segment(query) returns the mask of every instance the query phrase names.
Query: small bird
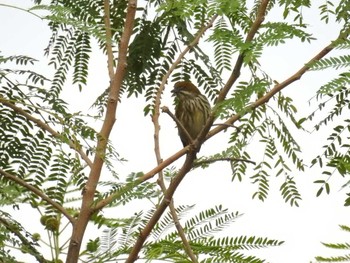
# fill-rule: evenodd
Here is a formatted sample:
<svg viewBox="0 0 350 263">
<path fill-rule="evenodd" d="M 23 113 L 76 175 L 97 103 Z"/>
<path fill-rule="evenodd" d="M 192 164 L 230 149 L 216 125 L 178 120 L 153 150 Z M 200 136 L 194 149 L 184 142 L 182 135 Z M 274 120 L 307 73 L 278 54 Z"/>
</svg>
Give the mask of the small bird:
<svg viewBox="0 0 350 263">
<path fill-rule="evenodd" d="M 210 104 L 206 97 L 200 93 L 199 89 L 192 83 L 188 81 L 183 81 L 175 83 L 174 88 L 172 91 L 175 97 L 175 116 L 186 130 L 191 137 L 192 140 L 196 139 L 206 122 L 209 117 L 211 110 Z M 191 143 L 191 141 L 182 130 L 178 126 L 179 135 L 184 147 Z"/>
</svg>

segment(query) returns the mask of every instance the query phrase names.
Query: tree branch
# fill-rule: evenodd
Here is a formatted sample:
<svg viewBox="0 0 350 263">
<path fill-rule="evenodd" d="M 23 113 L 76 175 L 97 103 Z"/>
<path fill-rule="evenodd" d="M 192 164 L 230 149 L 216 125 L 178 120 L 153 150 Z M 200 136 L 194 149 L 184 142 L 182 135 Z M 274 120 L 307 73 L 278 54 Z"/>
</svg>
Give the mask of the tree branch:
<svg viewBox="0 0 350 263">
<path fill-rule="evenodd" d="M 136 261 L 139 253 L 144 243 L 155 225 L 159 220 L 162 215 L 170 203 L 175 192 L 175 191 L 187 173 L 191 170 L 193 162 L 195 158 L 196 154 L 195 152 L 189 152 L 186 156 L 185 162 L 181 168 L 176 176 L 174 177 L 165 193 L 163 198 L 156 210 L 146 225 L 141 231 L 138 238 L 127 259 L 124 263 L 131 263 Z"/>
<path fill-rule="evenodd" d="M 181 224 L 176 211 L 173 198 L 172 200 L 171 198 L 169 205 L 170 212 L 176 228 L 182 242 L 182 244 L 187 255 L 188 255 L 192 262 L 197 263 L 198 263 L 198 260 L 191 247 L 191 246 L 188 241 L 184 230 Z M 162 177 L 157 180 L 157 181 L 164 195 L 166 192 L 166 187 L 164 182 L 163 177 Z"/>
<path fill-rule="evenodd" d="M 101 128 L 101 130 L 97 137 L 96 151 L 93 164 L 83 192 L 83 198 L 79 215 L 75 225 L 74 225 L 67 256 L 67 263 L 74 263 L 78 261 L 80 248 L 86 227 L 91 216 L 94 210 L 93 206 L 94 198 L 104 162 L 105 153 L 107 148 L 108 139 L 112 130 L 116 116 L 116 112 L 123 80 L 126 74 L 127 62 L 127 54 L 129 42 L 133 31 L 133 27 L 136 13 L 137 0 L 128 0 L 123 33 L 120 40 L 119 45 L 118 61 L 115 73 L 110 84 L 110 86 L 105 118 Z"/>
<path fill-rule="evenodd" d="M 167 113 L 174 121 L 179 129 L 183 132 L 189 141 L 192 142 L 193 140 L 193 138 L 191 136 L 182 124 L 176 117 L 169 109 L 167 106 L 164 106 L 161 108 L 162 112 L 163 112 Z"/>
<path fill-rule="evenodd" d="M 273 96 L 292 83 L 298 80 L 309 70 L 311 65 L 315 62 L 320 60 L 335 48 L 334 47 L 333 43 L 339 39 L 344 38 L 344 34 L 340 34 L 338 38 L 330 44 L 324 48 L 304 65 L 298 71 L 288 78 L 282 82 L 277 84 L 268 92 L 263 96 L 250 105 L 244 110 L 241 112 L 248 112 L 268 102 Z M 231 125 L 244 115 L 239 114 L 235 114 L 225 122 L 225 125 Z M 219 127 L 215 128 L 208 133 L 206 139 L 208 139 L 225 129 L 224 125 L 223 127 Z M 345 35 L 349 35 L 349 31 Z"/>
<path fill-rule="evenodd" d="M 10 180 L 30 191 L 41 198 L 41 199 L 45 201 L 54 208 L 60 212 L 73 224 L 74 224 L 75 220 L 67 211 L 66 209 L 59 204 L 54 201 L 37 188 L 29 184 L 23 180 L 18 177 L 11 174 L 1 169 L 0 170 L 0 174 L 9 180 Z"/>
<path fill-rule="evenodd" d="M 17 113 L 23 116 L 30 121 L 34 123 L 40 128 L 48 132 L 49 133 L 54 137 L 60 139 L 61 135 L 56 131 L 50 127 L 50 126 L 39 119 L 37 119 L 31 115 L 23 109 L 17 106 L 5 99 L 0 97 L 0 103 L 1 103 L 5 106 L 12 109 L 13 110 Z M 85 153 L 82 149 L 80 145 L 76 143 L 71 140 L 68 140 L 68 145 L 77 152 L 80 156 L 86 163 L 90 168 L 92 166 L 92 162 Z"/>
<path fill-rule="evenodd" d="M 114 59 L 112 47 L 112 36 L 111 32 L 110 15 L 110 7 L 109 0 L 104 0 L 104 19 L 106 34 L 106 44 L 107 62 L 108 70 L 110 81 L 112 81 L 114 74 Z"/>
<path fill-rule="evenodd" d="M 240 75 L 240 71 L 242 67 L 245 54 L 245 52 L 241 52 L 238 57 L 235 64 L 234 68 L 228 80 L 223 88 L 220 92 L 217 99 L 216 104 L 217 104 L 223 101 L 226 97 L 226 96 L 233 85 L 239 77 Z M 246 44 L 251 42 L 253 39 L 259 28 L 264 20 L 267 6 L 269 2 L 269 0 L 262 0 L 258 9 L 257 12 L 256 18 L 251 27 L 246 37 L 245 42 Z"/>
</svg>

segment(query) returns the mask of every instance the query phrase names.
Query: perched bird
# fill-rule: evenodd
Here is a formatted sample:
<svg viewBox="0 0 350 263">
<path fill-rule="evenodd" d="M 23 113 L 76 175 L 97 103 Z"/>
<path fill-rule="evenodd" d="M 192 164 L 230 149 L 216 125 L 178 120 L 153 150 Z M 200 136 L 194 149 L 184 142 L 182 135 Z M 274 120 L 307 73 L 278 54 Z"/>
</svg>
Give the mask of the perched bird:
<svg viewBox="0 0 350 263">
<path fill-rule="evenodd" d="M 202 95 L 196 86 L 192 83 L 188 81 L 176 82 L 172 91 L 175 97 L 175 116 L 186 130 L 191 137 L 192 140 L 196 139 L 206 122 L 209 117 L 211 109 L 210 105 L 206 97 Z M 180 127 L 178 127 L 179 135 L 184 147 L 191 143 L 191 141 L 182 130 Z"/>
</svg>

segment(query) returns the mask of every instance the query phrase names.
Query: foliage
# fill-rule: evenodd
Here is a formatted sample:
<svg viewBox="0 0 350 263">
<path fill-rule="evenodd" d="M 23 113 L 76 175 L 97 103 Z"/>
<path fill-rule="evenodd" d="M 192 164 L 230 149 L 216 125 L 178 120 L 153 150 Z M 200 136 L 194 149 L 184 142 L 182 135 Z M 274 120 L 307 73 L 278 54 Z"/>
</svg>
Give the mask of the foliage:
<svg viewBox="0 0 350 263">
<path fill-rule="evenodd" d="M 81 222 L 90 222 L 94 227 L 106 229 L 101 237 L 94 236 L 80 253 L 81 260 L 105 262 L 130 256 L 141 241 L 140 256 L 148 262 L 155 260 L 168 260 L 172 262 L 192 262 L 194 256 L 200 262 L 266 262 L 245 251 L 278 246 L 284 242 L 266 237 L 240 235 L 223 237 L 221 232 L 232 224 L 241 215 L 218 206 L 207 208 L 189 217 L 195 207 L 182 204 L 172 211 L 172 197 L 183 177 L 178 177 L 186 170 L 205 168 L 217 161 L 229 161 L 233 182 L 248 179 L 255 188 L 251 196 L 261 201 L 267 200 L 272 183 L 278 182 L 281 198 L 292 206 L 298 206 L 302 199 L 297 186 L 297 174 L 306 170 L 307 164 L 302 158 L 302 149 L 294 134 L 305 131 L 304 124 L 319 118 L 314 125 L 315 131 L 332 124 L 333 128 L 321 153 L 311 161 L 312 165 L 320 165 L 326 177 L 315 181 L 320 186 L 317 196 L 324 191 L 330 192 L 330 177 L 338 173 L 345 178 L 350 172 L 350 145 L 347 141 L 350 130 L 350 120 L 346 117 L 349 109 L 349 46 L 348 0 L 326 1 L 314 7 L 310 1 L 234 1 L 230 0 L 168 1 L 157 0 L 141 1 L 137 7 L 135 20 L 130 24 L 130 12 L 134 7 L 131 1 L 80 0 L 76 1 L 59 0 L 45 1 L 36 0 L 29 13 L 42 13 L 52 33 L 45 51 L 54 74 L 48 76 L 36 71 L 38 59 L 23 55 L 0 56 L 0 233 L 0 256 L 8 262 L 17 262 L 11 251 L 16 250 L 28 253 L 39 262 L 58 262 L 66 252 L 70 253 L 79 242 L 68 235 L 75 236 L 77 229 L 86 227 Z M 212 112 L 215 123 L 207 139 L 224 130 L 230 134 L 229 139 L 222 149 L 179 169 L 170 166 L 179 154 L 160 169 L 162 162 L 149 173 L 130 171 L 128 176 L 118 174 L 117 165 L 123 160 L 109 136 L 116 116 L 118 103 L 126 101 L 132 96 L 144 96 L 144 115 L 150 115 L 155 126 L 155 142 L 157 138 L 159 108 L 165 83 L 191 79 L 203 91 L 213 104 Z M 320 19 L 326 23 L 336 21 L 340 29 L 338 38 L 304 66 L 299 73 L 278 84 L 259 62 L 267 48 L 277 48 L 291 40 L 297 40 L 305 44 L 317 40 L 310 31 L 302 9 L 319 8 Z M 97 49 L 108 56 L 110 83 L 109 87 L 96 87 L 100 93 L 89 112 L 74 112 L 61 96 L 64 90 L 78 88 L 83 98 L 91 75 L 89 58 Z M 280 90 L 298 79 L 308 70 L 313 71 L 333 70 L 337 76 L 319 88 L 314 99 L 319 107 L 307 117 L 300 119 L 294 101 Z M 11 205 L 15 208 L 29 205 L 38 216 L 37 222 L 47 234 L 43 239 L 23 226 L 5 210 Z M 133 204 L 141 200 L 153 204 L 150 210 L 132 211 Z M 111 217 L 104 214 L 110 207 L 119 211 L 127 207 L 129 214 L 124 217 L 119 213 Z M 274 21 L 268 14 L 276 9 L 283 17 L 283 21 Z M 346 244 L 324 244 L 332 248 L 347 248 Z M 150 180 L 157 172 L 159 176 L 157 183 Z M 46 244 L 52 255 L 43 255 Z M 323 57 L 333 49 L 339 53 Z M 163 178 L 170 179 L 166 186 L 162 186 Z M 350 197 L 345 200 L 345 205 L 350 205 Z M 130 40 L 125 42 L 128 28 Z M 181 237 L 181 233 L 188 241 L 188 246 Z M 168 205 L 171 211 L 163 215 Z M 102 173 L 109 178 L 99 179 Z M 335 262 L 344 258 L 330 258 Z M 186 160 L 192 153 L 190 148 Z"/>
<path fill-rule="evenodd" d="M 214 237 L 218 233 L 224 231 L 230 224 L 241 216 L 238 212 L 230 212 L 220 206 L 207 209 L 185 220 L 188 216 L 186 215 L 195 207 L 191 206 L 180 206 L 176 210 L 180 218 L 184 220 L 185 231 L 195 254 L 199 255 L 203 258 L 200 262 L 264 262 L 263 260 L 256 257 L 244 255 L 244 250 L 267 248 L 281 245 L 283 242 L 266 238 L 242 236 L 232 237 L 227 236 L 218 238 Z M 96 252 L 95 256 L 102 262 L 108 262 L 116 258 L 121 258 L 128 251 L 135 241 L 138 234 L 139 227 L 148 222 L 149 216 L 155 211 L 149 211 L 146 213 L 142 212 L 136 213 L 131 220 L 126 220 L 115 225 L 105 229 L 100 240 L 90 241 L 88 247 L 96 245 Z M 174 223 L 170 213 L 168 213 L 160 220 L 154 230 L 154 232 L 143 252 L 145 258 L 150 259 L 165 260 L 171 258 L 176 262 L 190 262 L 185 253 L 181 252 L 182 248 L 182 244 L 174 227 Z"/>
<path fill-rule="evenodd" d="M 318 262 L 350 262 L 350 253 L 338 256 L 333 256 L 327 257 L 319 256 L 315 257 L 317 263 Z M 350 246 L 348 242 L 343 242 L 345 243 L 321 243 L 327 248 L 329 248 L 337 251 L 337 253 L 339 253 L 338 251 L 346 251 L 350 249 Z M 348 232 L 350 232 L 350 228 L 348 226 L 344 225 L 340 225 L 341 230 Z"/>
</svg>

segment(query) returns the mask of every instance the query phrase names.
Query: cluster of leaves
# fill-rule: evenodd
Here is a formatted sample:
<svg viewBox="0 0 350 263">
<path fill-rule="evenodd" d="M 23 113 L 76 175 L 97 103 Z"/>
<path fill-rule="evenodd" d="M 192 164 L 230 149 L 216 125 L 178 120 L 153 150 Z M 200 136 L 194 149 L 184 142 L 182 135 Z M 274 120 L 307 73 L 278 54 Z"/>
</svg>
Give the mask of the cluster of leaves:
<svg viewBox="0 0 350 263">
<path fill-rule="evenodd" d="M 90 141 L 95 138 L 95 133 L 79 115 L 68 114 L 68 108 L 61 99 L 51 100 L 50 88 L 46 89 L 42 86 L 50 87 L 50 81 L 45 77 L 26 68 L 26 66 L 34 64 L 36 60 L 25 56 L 13 56 L 9 57 L 1 57 L 0 82 L 0 156 L 0 164 L 1 206 L 10 205 L 18 206 L 22 203 L 30 204 L 32 208 L 47 216 L 54 214 L 57 218 L 56 229 L 58 230 L 62 216 L 49 204 L 38 199 L 37 194 L 32 191 L 26 191 L 27 185 L 39 190 L 51 200 L 60 205 L 66 205 L 69 201 L 67 194 L 72 194 L 83 187 L 85 181 L 84 168 L 79 157 L 74 154 L 74 150 L 69 148 L 82 149 L 79 140 Z M 30 233 L 21 234 L 18 229 L 18 235 L 11 227 L 2 229 L 3 236 L 14 234 L 21 237 L 21 242 L 10 244 L 4 241 L 0 245 L 0 250 L 4 251 L 5 247 L 9 245 L 23 250 L 24 253 L 29 253 L 37 258 L 41 257 L 38 251 L 26 245 L 26 249 L 22 248 L 25 240 L 29 240 Z M 9 175 L 18 179 L 23 183 L 16 183 L 4 175 Z M 1 224 L 13 219 L 8 215 Z M 4 67 L 10 62 L 14 64 L 12 68 Z M 53 132 L 49 125 L 54 126 L 57 130 Z M 8 242 L 13 239 L 9 237 Z"/>
<path fill-rule="evenodd" d="M 348 52 L 350 48 L 349 36 L 350 30 L 346 23 L 339 39 L 333 43 L 334 47 L 339 50 L 340 55 L 323 59 L 316 63 L 310 64 L 311 70 L 338 70 L 338 76 L 327 83 L 321 86 L 317 92 L 315 99 L 318 103 L 318 108 L 307 117 L 310 122 L 315 120 L 314 130 L 317 131 L 324 127 L 329 128 L 332 124 L 333 128 L 327 139 L 327 143 L 322 146 L 322 153 L 315 157 L 312 161 L 312 165 L 318 164 L 323 170 L 322 174 L 328 178 L 316 180 L 315 183 L 321 185 L 316 195 L 319 196 L 323 192 L 330 193 L 330 188 L 329 179 L 337 172 L 344 177 L 350 172 L 350 148 L 348 140 L 350 129 L 350 120 L 346 117 L 349 110 L 350 80 L 349 82 L 350 70 L 350 56 L 341 54 L 342 51 Z M 328 111 L 325 116 L 320 119 L 315 119 L 321 115 L 320 112 Z M 348 197 L 345 202 L 346 207 L 350 202 L 350 200 Z M 344 184 L 345 188 L 349 183 L 348 179 Z M 337 18 L 341 21 L 341 16 Z"/>
<path fill-rule="evenodd" d="M 329 248 L 338 251 L 346 251 L 347 253 L 342 255 L 336 256 L 328 256 L 330 257 L 319 256 L 315 257 L 317 263 L 318 262 L 350 262 L 350 255 L 348 251 L 350 250 L 350 245 L 348 242 L 344 242 L 342 243 L 321 243 L 327 248 Z M 345 231 L 346 232 L 350 232 L 350 227 L 345 225 L 340 225 L 341 230 Z"/>
<path fill-rule="evenodd" d="M 237 212 L 230 212 L 221 206 L 210 208 L 198 213 L 198 214 L 188 218 L 187 214 L 194 209 L 194 206 L 181 206 L 175 209 L 181 221 L 184 221 L 184 229 L 194 253 L 201 262 L 264 262 L 264 260 L 256 257 L 244 254 L 244 250 L 259 249 L 278 246 L 284 243 L 277 240 L 252 236 L 243 236 L 231 237 L 233 236 L 216 237 L 217 234 L 225 230 L 230 224 L 238 219 L 241 215 Z M 107 262 L 113 259 L 120 258 L 127 253 L 138 237 L 139 228 L 145 225 L 155 210 L 151 210 L 147 212 L 140 211 L 131 218 L 112 222 L 109 228 L 105 229 L 101 238 L 95 240 L 91 240 L 87 246 L 87 250 L 95 252 L 95 256 L 102 262 Z M 165 260 L 171 258 L 177 262 L 191 262 L 183 251 L 183 245 L 174 227 L 174 222 L 169 212 L 159 221 L 152 233 L 153 233 L 142 252 L 142 256 L 150 260 Z"/>
<path fill-rule="evenodd" d="M 280 187 L 281 194 L 285 201 L 297 206 L 301 197 L 297 189 L 292 172 L 291 164 L 299 171 L 304 171 L 304 163 L 300 156 L 301 152 L 301 148 L 290 131 L 291 128 L 300 129 L 300 124 L 293 118 L 297 111 L 293 105 L 291 99 L 280 94 L 276 99 L 276 106 L 262 107 L 252 110 L 246 110 L 252 95 L 256 92 L 260 93 L 266 86 L 266 81 L 261 81 L 256 85 L 260 88 L 250 90 L 250 84 L 246 87 L 242 86 L 238 87 L 235 91 L 235 95 L 239 94 L 242 100 L 232 99 L 225 101 L 221 106 L 227 113 L 221 117 L 229 116 L 234 111 L 246 116 L 240 119 L 240 124 L 231 135 L 230 141 L 233 145 L 219 154 L 212 156 L 212 158 L 232 158 L 231 166 L 232 170 L 233 180 L 238 179 L 240 182 L 245 177 L 252 162 L 244 161 L 252 158 L 250 147 L 254 141 L 254 158 L 257 158 L 258 149 L 261 149 L 262 160 L 254 165 L 254 173 L 250 178 L 253 184 L 257 184 L 258 188 L 253 197 L 263 201 L 268 197 L 271 174 L 274 174 L 276 178 L 281 175 L 285 177 Z M 286 122 L 285 116 L 289 117 L 290 123 Z M 260 147 L 256 146 L 260 143 Z"/>
</svg>

